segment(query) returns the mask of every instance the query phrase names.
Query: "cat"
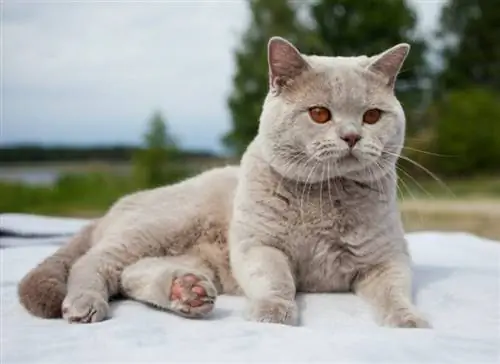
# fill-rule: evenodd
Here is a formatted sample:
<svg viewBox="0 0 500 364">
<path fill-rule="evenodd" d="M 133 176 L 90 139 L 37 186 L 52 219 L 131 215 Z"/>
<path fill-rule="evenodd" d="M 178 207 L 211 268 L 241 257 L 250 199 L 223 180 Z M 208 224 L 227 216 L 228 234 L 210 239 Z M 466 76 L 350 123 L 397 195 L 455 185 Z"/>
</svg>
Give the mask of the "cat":
<svg viewBox="0 0 500 364">
<path fill-rule="evenodd" d="M 70 322 L 91 323 L 107 318 L 110 298 L 118 294 L 187 317 L 203 317 L 213 310 L 217 294 L 245 295 L 248 305 L 245 315 L 251 321 L 295 325 L 300 321 L 295 297 L 297 292 L 354 292 L 371 305 L 381 325 L 417 328 L 431 327 L 411 299 L 411 260 L 398 208 L 396 166 L 404 142 L 405 114 L 395 94 L 396 79 L 410 49 L 410 44 L 402 43 L 373 56 L 333 57 L 301 54 L 294 44 L 281 37 L 272 37 L 268 43 L 269 91 L 264 100 L 257 135 L 248 146 L 238 166 L 217 167 L 172 185 L 133 193 L 118 200 L 104 216 L 91 222 L 62 247 L 27 274 L 18 286 L 20 301 L 29 312 L 40 317 L 62 317 Z"/>
</svg>

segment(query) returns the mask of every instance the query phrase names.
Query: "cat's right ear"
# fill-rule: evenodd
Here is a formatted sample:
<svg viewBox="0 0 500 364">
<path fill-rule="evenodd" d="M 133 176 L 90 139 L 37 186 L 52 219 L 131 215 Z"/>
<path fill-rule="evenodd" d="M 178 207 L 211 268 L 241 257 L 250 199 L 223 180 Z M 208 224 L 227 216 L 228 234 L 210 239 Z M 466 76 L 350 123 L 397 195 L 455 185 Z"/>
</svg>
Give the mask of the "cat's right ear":
<svg viewBox="0 0 500 364">
<path fill-rule="evenodd" d="M 272 92 L 276 94 L 280 92 L 281 89 L 292 82 L 294 78 L 295 78 L 303 72 L 308 69 L 309 66 L 296 47 L 286 40 L 280 37 L 272 37 L 268 43 L 268 54 L 269 76 L 270 88 Z"/>
</svg>

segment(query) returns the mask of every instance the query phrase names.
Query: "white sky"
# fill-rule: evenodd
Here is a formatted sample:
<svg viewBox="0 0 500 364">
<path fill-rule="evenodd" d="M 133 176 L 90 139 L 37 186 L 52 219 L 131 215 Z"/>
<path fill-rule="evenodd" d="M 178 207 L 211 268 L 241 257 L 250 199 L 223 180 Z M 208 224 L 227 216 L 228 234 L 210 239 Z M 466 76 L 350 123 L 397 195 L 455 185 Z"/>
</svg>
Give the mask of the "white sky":
<svg viewBox="0 0 500 364">
<path fill-rule="evenodd" d="M 226 107 L 226 99 L 231 87 L 233 68 L 232 52 L 238 41 L 238 35 L 245 28 L 248 18 L 246 4 L 240 0 L 112 1 L 38 1 L 4 0 L 2 19 L 3 108 L 0 143 L 27 142 L 73 144 L 140 143 L 148 118 L 154 110 L 161 110 L 169 121 L 171 129 L 185 147 L 219 149 L 221 135 L 230 128 L 230 117 Z M 412 0 L 421 18 L 420 26 L 423 31 L 434 29 L 443 0 Z"/>
</svg>

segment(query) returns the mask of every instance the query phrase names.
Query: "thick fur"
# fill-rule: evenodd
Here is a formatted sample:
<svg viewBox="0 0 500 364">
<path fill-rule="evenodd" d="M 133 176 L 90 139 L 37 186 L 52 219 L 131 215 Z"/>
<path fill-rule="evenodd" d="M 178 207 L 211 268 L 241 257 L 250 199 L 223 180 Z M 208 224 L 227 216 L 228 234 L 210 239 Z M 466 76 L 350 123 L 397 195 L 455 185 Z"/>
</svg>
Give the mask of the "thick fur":
<svg viewBox="0 0 500 364">
<path fill-rule="evenodd" d="M 90 248 L 91 237 L 96 223 L 91 223 L 84 228 L 70 240 L 68 244 L 58 249 L 53 255 L 48 257 L 21 280 L 18 287 L 18 293 L 21 304 L 30 312 L 34 315 L 47 318 L 56 318 L 61 317 L 61 306 L 67 292 L 67 280 L 71 266 L 79 258 Z"/>
<path fill-rule="evenodd" d="M 248 147 L 239 165 L 213 169 L 174 185 L 132 194 L 121 199 L 91 228 L 87 228 L 67 246 L 29 273 L 20 284 L 21 303 L 33 314 L 44 317 L 62 316 L 73 322 L 95 322 L 107 317 L 109 297 L 121 293 L 131 298 L 191 317 L 200 317 L 212 309 L 216 293 L 243 294 L 248 298 L 247 318 L 253 321 L 296 324 L 300 316 L 295 301 L 296 292 L 321 292 L 354 291 L 372 305 L 382 323 L 400 327 L 427 327 L 427 323 L 414 306 L 411 299 L 411 265 L 396 199 L 396 162 L 404 142 L 405 116 L 393 90 L 396 77 L 409 49 L 409 45 L 401 44 L 373 57 L 326 57 L 301 55 L 293 45 L 280 38 L 272 38 L 269 44 L 270 89 L 264 103 L 257 136 Z M 332 120 L 325 124 L 314 124 L 308 113 L 308 107 L 321 106 L 331 109 Z M 383 111 L 381 119 L 374 125 L 362 124 L 363 112 L 376 107 Z M 194 296 L 186 276 L 194 276 L 206 294 L 202 297 Z M 171 293 L 173 284 L 180 279 L 184 288 L 183 299 L 175 300 Z M 352 149 L 343 138 L 354 133 L 362 137 Z M 204 305 L 189 307 L 189 299 L 202 299 Z"/>
</svg>

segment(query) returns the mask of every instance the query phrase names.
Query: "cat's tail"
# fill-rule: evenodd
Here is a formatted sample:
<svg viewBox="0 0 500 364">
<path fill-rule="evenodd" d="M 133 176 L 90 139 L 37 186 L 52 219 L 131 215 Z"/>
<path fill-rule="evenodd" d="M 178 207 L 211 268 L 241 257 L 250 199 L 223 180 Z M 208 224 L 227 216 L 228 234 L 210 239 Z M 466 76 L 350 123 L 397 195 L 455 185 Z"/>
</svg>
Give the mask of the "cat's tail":
<svg viewBox="0 0 500 364">
<path fill-rule="evenodd" d="M 60 248 L 52 255 L 47 258 L 29 272 L 20 282 L 18 286 L 18 293 L 21 304 L 33 315 L 44 318 L 57 318 L 62 317 L 61 306 L 67 290 L 67 281 L 70 269 L 77 259 L 83 255 L 90 249 L 92 234 L 98 221 L 93 221 L 72 237 L 68 243 Z"/>
</svg>

